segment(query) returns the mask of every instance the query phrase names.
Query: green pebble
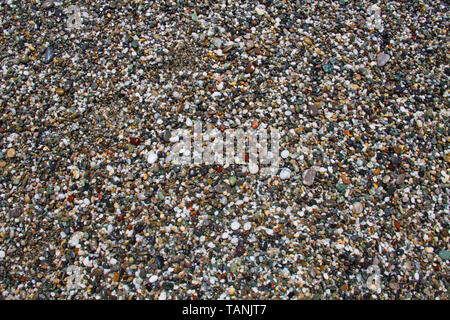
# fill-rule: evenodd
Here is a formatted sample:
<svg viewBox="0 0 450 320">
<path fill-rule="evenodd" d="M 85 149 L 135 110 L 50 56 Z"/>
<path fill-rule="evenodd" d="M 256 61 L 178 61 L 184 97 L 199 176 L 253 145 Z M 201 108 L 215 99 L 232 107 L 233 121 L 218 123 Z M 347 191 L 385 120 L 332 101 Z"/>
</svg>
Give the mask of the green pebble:
<svg viewBox="0 0 450 320">
<path fill-rule="evenodd" d="M 336 185 L 336 190 L 337 188 L 338 192 L 343 193 L 346 191 L 347 187 L 347 185 L 346 184 L 338 183 Z"/>
<path fill-rule="evenodd" d="M 444 260 L 450 260 L 450 251 L 445 250 L 441 250 L 438 255 L 439 255 L 440 258 Z"/>
</svg>

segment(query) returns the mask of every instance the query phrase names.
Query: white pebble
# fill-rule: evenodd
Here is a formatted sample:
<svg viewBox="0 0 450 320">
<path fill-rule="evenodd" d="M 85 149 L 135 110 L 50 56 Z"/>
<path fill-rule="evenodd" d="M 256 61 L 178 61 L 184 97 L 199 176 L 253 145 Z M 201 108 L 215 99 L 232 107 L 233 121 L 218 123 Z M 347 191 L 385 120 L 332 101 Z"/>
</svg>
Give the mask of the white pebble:
<svg viewBox="0 0 450 320">
<path fill-rule="evenodd" d="M 156 162 L 158 157 L 152 150 L 148 155 L 147 158 L 148 163 L 152 164 Z"/>
<path fill-rule="evenodd" d="M 249 172 L 252 174 L 256 174 L 258 172 L 259 168 L 257 164 L 255 163 L 250 163 L 249 166 Z"/>
<path fill-rule="evenodd" d="M 234 230 L 238 230 L 240 227 L 240 223 L 236 221 L 234 221 L 231 225 L 231 229 Z"/>
<path fill-rule="evenodd" d="M 283 150 L 281 153 L 281 157 L 285 159 L 290 156 L 288 155 L 290 154 L 288 150 Z"/>
<path fill-rule="evenodd" d="M 247 231 L 251 229 L 251 223 L 250 222 L 246 222 L 243 227 L 245 231 Z"/>
<path fill-rule="evenodd" d="M 158 278 L 158 276 L 156 275 L 154 275 L 150 277 L 149 282 L 152 283 L 156 282 Z"/>
<path fill-rule="evenodd" d="M 291 175 L 291 170 L 287 168 L 283 168 L 280 173 L 280 179 L 285 180 L 285 179 L 289 179 Z"/>
</svg>

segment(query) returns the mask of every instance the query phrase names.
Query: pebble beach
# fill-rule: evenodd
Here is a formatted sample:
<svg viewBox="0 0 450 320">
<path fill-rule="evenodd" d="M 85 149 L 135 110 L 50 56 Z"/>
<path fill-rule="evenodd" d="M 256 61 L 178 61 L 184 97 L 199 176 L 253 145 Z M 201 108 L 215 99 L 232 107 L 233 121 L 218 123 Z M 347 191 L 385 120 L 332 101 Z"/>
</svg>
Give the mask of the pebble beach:
<svg viewBox="0 0 450 320">
<path fill-rule="evenodd" d="M 114 299 L 129 300 L 275 299 L 287 300 L 382 299 L 448 299 L 450 255 L 449 230 L 449 87 L 448 4 L 444 1 L 223 1 L 187 1 L 101 0 L 95 1 L 5 0 L 0 5 L 0 300 Z M 252 165 L 173 165 L 168 156 L 174 144 L 173 131 L 190 128 L 194 121 L 201 121 L 205 129 L 277 129 L 280 133 L 280 168 L 274 176 L 262 177 Z"/>
</svg>

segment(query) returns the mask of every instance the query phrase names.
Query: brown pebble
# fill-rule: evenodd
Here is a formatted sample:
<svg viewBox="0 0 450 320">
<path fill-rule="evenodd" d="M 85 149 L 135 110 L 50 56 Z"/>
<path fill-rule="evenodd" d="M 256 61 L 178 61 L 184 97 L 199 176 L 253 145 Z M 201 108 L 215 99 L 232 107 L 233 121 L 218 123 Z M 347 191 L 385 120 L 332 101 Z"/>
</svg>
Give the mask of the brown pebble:
<svg viewBox="0 0 450 320">
<path fill-rule="evenodd" d="M 11 149 L 8 149 L 7 153 L 7 157 L 10 158 L 11 158 L 15 157 L 16 153 L 14 149 L 13 148 L 9 148 Z"/>
<path fill-rule="evenodd" d="M 92 272 L 93 275 L 97 277 L 99 277 L 103 275 L 103 270 L 100 268 L 95 268 Z"/>
<path fill-rule="evenodd" d="M 350 185 L 350 181 L 349 179 L 345 173 L 344 172 L 341 176 L 342 181 L 343 183 L 348 185 L 349 183 Z"/>
<path fill-rule="evenodd" d="M 22 212 L 22 208 L 15 208 L 10 211 L 10 216 L 14 218 L 17 218 L 21 216 Z"/>
<path fill-rule="evenodd" d="M 245 73 L 250 74 L 254 72 L 255 71 L 255 67 L 253 63 L 250 63 L 245 69 Z"/>
</svg>

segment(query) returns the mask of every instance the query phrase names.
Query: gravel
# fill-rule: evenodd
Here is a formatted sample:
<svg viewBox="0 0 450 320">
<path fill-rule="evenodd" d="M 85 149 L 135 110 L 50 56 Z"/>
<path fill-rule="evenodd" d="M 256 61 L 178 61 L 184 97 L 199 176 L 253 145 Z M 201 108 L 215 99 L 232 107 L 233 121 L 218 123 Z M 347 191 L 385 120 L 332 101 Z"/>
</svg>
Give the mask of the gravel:
<svg viewBox="0 0 450 320">
<path fill-rule="evenodd" d="M 81 28 L 68 28 L 72 1 L 6 1 L 0 3 L 2 34 L 0 41 L 0 290 L 1 299 L 427 299 L 448 299 L 449 282 L 449 213 L 448 62 L 448 5 L 443 1 L 324 1 L 164 1 L 122 0 L 76 1 L 82 16 Z M 261 177 L 259 165 L 171 164 L 169 154 L 177 140 L 175 130 L 188 128 L 200 120 L 204 129 L 277 129 L 280 133 L 280 164 L 275 176 Z"/>
</svg>

